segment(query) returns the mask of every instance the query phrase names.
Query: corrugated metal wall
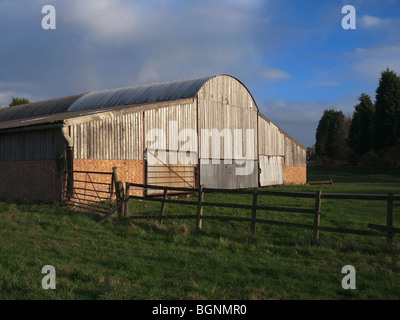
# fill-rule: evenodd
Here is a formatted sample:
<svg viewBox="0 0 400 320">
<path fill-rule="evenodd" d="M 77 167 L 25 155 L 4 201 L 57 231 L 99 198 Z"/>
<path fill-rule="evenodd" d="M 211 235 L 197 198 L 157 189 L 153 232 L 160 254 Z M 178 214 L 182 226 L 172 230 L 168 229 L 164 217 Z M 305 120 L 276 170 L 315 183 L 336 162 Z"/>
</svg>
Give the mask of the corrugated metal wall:
<svg viewBox="0 0 400 320">
<path fill-rule="evenodd" d="M 17 161 L 42 160 L 59 159 L 64 151 L 64 140 L 60 129 L 52 129 L 50 130 L 39 130 L 27 132 L 11 133 L 4 133 L 0 134 L 0 161 L 4 162 L 7 161 Z"/>
<path fill-rule="evenodd" d="M 259 165 L 261 170 L 259 180 L 261 186 L 275 185 L 280 184 L 285 184 L 286 167 L 306 167 L 306 150 L 297 142 L 264 117 L 259 115 L 258 120 L 259 132 L 258 130 L 259 143 L 258 147 L 259 155 Z"/>
<path fill-rule="evenodd" d="M 70 134 L 73 140 L 74 150 L 74 158 L 81 159 L 104 159 L 127 160 L 143 160 L 143 119 L 142 112 L 136 112 L 123 115 L 106 117 L 70 126 Z"/>
<path fill-rule="evenodd" d="M 306 167 L 306 150 L 294 140 L 287 136 L 285 136 L 285 158 L 286 166 L 293 167 Z"/>
<path fill-rule="evenodd" d="M 257 143 L 257 108 L 255 103 L 248 91 L 239 81 L 231 77 L 222 75 L 213 78 L 205 83 L 198 93 L 198 119 L 200 140 L 199 144 L 200 162 L 200 183 L 210 187 L 233 189 L 258 186 Z M 241 170 L 240 165 L 234 160 L 245 159 L 246 170 Z M 241 140 L 235 143 L 235 131 L 241 134 Z M 209 159 L 221 159 L 220 164 L 212 164 Z M 230 165 L 225 163 L 225 159 L 234 159 Z M 246 174 L 238 174 L 238 172 L 246 172 Z M 219 136 L 225 137 L 219 140 Z"/>
<path fill-rule="evenodd" d="M 107 117 L 99 118 L 86 122 L 71 125 L 71 129 L 70 134 L 73 140 L 75 156 L 73 157 L 81 159 L 104 159 L 127 160 L 143 160 L 143 148 L 180 150 L 183 147 L 197 153 L 197 137 L 191 138 L 190 134 L 196 133 L 196 112 L 195 103 L 186 103 L 160 108 L 155 103 L 152 110 L 150 105 L 146 111 L 127 113 L 123 115 L 115 115 L 111 114 Z M 159 137 L 159 132 L 153 131 L 153 136 L 151 133 L 153 129 L 160 130 L 165 139 Z M 183 129 L 190 129 L 185 132 Z M 184 136 L 187 132 L 188 137 Z"/>
<path fill-rule="evenodd" d="M 172 150 L 182 150 L 183 147 L 185 151 L 198 152 L 197 140 L 196 129 L 197 131 L 196 118 L 196 103 L 190 103 L 180 104 L 167 107 L 144 111 L 145 127 L 145 148 Z M 151 135 L 151 130 L 160 130 L 165 136 L 165 141 L 164 141 Z M 152 131 L 156 134 L 158 132 Z"/>
<path fill-rule="evenodd" d="M 258 146 L 260 155 L 277 156 L 285 156 L 285 136 L 276 125 L 260 116 L 258 116 L 258 132 L 259 142 Z"/>
</svg>

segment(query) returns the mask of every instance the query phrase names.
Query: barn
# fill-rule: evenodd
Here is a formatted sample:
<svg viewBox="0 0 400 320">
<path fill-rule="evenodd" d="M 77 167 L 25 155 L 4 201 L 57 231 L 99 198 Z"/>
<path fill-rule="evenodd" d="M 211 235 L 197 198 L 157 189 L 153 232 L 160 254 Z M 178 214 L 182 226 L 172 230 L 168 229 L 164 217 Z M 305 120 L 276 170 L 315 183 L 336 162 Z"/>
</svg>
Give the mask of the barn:
<svg viewBox="0 0 400 320">
<path fill-rule="evenodd" d="M 260 112 L 254 99 L 244 84 L 234 77 L 227 75 L 216 75 L 196 79 L 172 81 L 108 90 L 103 90 L 0 109 L 0 198 L 53 201 L 61 201 L 67 180 L 66 169 L 77 171 L 110 172 L 117 167 L 120 181 L 169 186 L 194 187 L 201 186 L 230 189 L 289 184 L 306 184 L 306 148 L 274 124 Z M 145 191 L 137 189 L 136 194 L 143 195 Z"/>
</svg>

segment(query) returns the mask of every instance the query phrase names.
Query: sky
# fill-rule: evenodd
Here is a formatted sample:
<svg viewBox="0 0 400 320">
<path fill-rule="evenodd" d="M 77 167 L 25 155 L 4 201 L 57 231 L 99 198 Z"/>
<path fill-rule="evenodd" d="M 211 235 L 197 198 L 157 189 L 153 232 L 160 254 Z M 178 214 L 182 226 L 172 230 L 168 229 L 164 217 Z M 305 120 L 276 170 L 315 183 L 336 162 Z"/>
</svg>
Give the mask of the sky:
<svg viewBox="0 0 400 320">
<path fill-rule="evenodd" d="M 318 123 L 325 109 L 341 110 L 346 115 L 352 115 L 359 96 L 365 92 L 374 100 L 381 72 L 388 68 L 400 74 L 400 0 L 319 1 L 315 0 L 198 0 L 67 0 L 0 0 L 0 107 L 7 107 L 13 96 L 27 98 L 32 102 L 93 91 L 166 81 L 189 79 L 220 74 L 228 74 L 240 80 L 250 91 L 260 111 L 273 122 L 305 146 L 312 146 L 315 142 L 315 134 Z M 55 29 L 43 29 L 42 22 L 49 23 L 49 11 L 41 11 L 46 4 L 55 8 Z M 354 6 L 354 15 L 342 10 L 347 5 Z M 355 28 L 343 28 L 342 19 L 346 24 L 355 21 Z"/>
</svg>

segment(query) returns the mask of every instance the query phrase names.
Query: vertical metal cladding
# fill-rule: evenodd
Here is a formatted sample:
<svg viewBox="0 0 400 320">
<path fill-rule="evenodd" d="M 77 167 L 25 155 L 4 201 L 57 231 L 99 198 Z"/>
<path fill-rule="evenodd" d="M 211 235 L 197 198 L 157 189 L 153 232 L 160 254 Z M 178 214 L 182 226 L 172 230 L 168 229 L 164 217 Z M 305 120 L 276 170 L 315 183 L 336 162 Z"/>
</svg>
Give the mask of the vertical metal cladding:
<svg viewBox="0 0 400 320">
<path fill-rule="evenodd" d="M 298 167 L 306 168 L 306 152 L 305 148 L 262 115 L 259 115 L 258 120 L 259 132 L 258 130 L 259 143 L 258 147 L 260 172 L 260 185 L 265 186 L 281 184 L 302 183 L 306 183 L 306 175 L 304 174 L 305 170 L 291 169 Z M 281 167 L 280 163 L 284 163 Z"/>
<path fill-rule="evenodd" d="M 55 160 L 60 158 L 64 150 L 64 141 L 62 136 L 61 129 L 50 129 L 52 130 L 47 130 L 23 131 L 11 133 L 6 133 L 0 134 L 0 161 L 4 162 L 7 161 L 18 161 L 41 160 Z"/>
<path fill-rule="evenodd" d="M 81 123 L 70 125 L 70 131 L 74 146 L 74 158 L 79 159 L 104 159 L 127 160 L 143 160 L 143 145 L 142 112 L 135 112 L 126 114 L 97 118 L 93 120 Z"/>
<path fill-rule="evenodd" d="M 232 77 L 224 75 L 220 75 L 212 78 L 205 83 L 198 93 L 198 125 L 200 138 L 199 147 L 200 169 L 200 183 L 206 186 L 231 189 L 238 188 L 254 187 L 258 186 L 257 141 L 257 107 L 249 92 L 239 81 Z M 240 135 L 241 139 L 235 139 L 235 134 Z"/>
</svg>

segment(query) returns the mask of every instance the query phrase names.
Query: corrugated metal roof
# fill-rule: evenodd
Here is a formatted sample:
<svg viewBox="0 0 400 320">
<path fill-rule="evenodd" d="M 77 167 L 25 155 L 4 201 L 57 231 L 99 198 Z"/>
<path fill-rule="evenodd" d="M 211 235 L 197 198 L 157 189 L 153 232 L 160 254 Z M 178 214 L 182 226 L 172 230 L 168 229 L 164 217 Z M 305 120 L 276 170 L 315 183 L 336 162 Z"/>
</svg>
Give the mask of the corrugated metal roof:
<svg viewBox="0 0 400 320">
<path fill-rule="evenodd" d="M 88 93 L 48 100 L 17 106 L 2 108 L 0 112 L 0 128 L 19 127 L 22 123 L 29 122 L 29 124 L 46 122 L 51 119 L 55 119 L 59 120 L 59 115 L 67 119 L 66 113 L 78 113 L 86 110 L 106 108 L 128 105 L 142 104 L 183 99 L 188 98 L 195 97 L 200 89 L 212 76 L 195 79 L 172 81 L 109 90 L 93 91 Z"/>
<path fill-rule="evenodd" d="M 4 108 L 0 109 L 0 122 L 13 121 L 13 120 L 24 119 L 39 118 L 54 114 L 66 112 L 72 103 L 84 95 L 84 94 L 77 95 L 66 97 L 48 100 L 32 103 Z"/>
<path fill-rule="evenodd" d="M 90 92 L 78 99 L 69 107 L 67 111 L 77 111 L 110 107 L 115 106 L 151 103 L 162 101 L 176 100 L 195 97 L 200 89 L 211 77 L 204 77 L 204 78 L 185 80 L 173 81 L 130 87 L 108 90 Z"/>
</svg>

